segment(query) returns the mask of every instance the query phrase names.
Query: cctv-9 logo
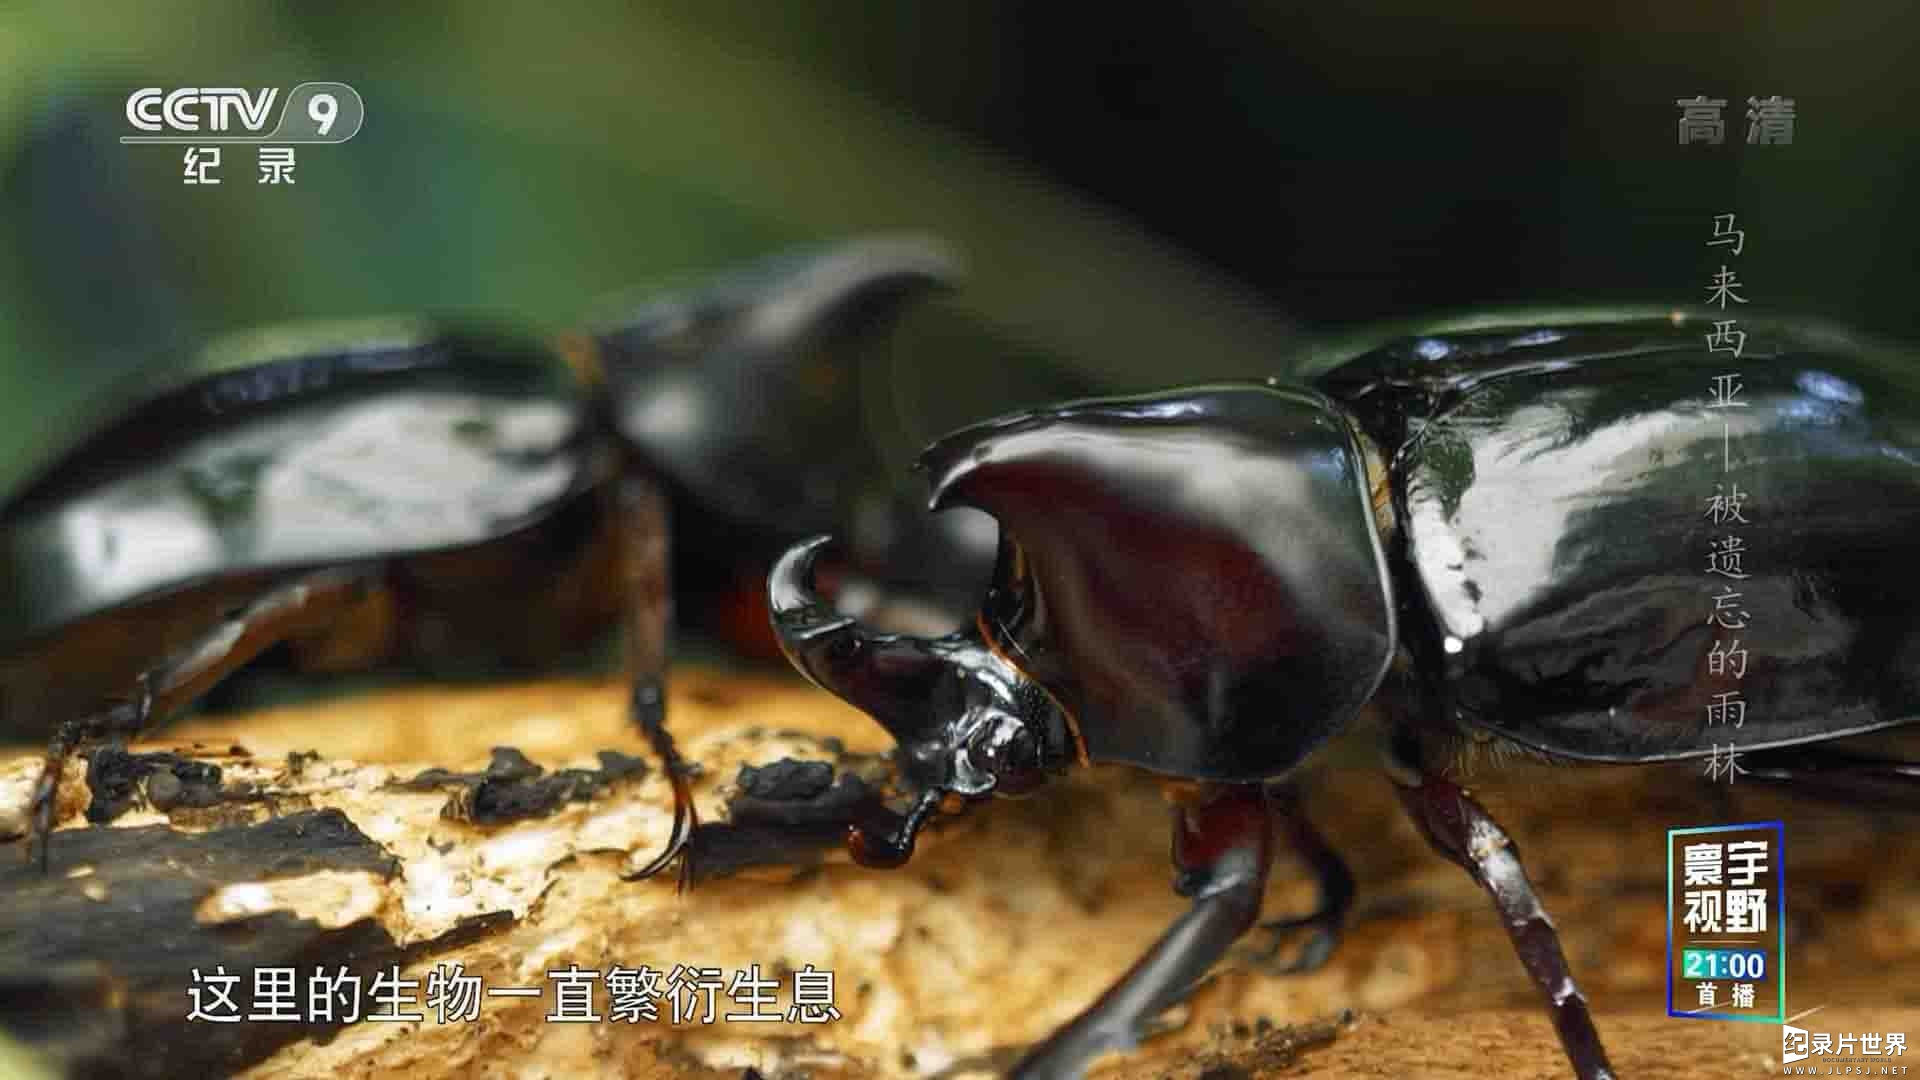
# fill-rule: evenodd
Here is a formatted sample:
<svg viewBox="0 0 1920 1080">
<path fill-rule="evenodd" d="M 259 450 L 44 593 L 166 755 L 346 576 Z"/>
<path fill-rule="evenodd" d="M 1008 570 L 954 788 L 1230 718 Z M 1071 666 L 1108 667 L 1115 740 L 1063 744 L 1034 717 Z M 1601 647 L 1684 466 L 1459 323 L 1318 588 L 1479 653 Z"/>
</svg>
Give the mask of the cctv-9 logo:
<svg viewBox="0 0 1920 1080">
<path fill-rule="evenodd" d="M 202 141 L 296 143 L 342 143 L 355 136 L 365 121 L 365 104 L 356 90 L 342 82 L 305 82 L 288 91 L 271 132 L 266 130 L 280 92 L 277 88 L 191 87 L 167 90 L 157 87 L 142 88 L 129 95 L 126 104 L 126 119 L 139 134 L 123 136 L 121 142 L 189 143 Z"/>
</svg>

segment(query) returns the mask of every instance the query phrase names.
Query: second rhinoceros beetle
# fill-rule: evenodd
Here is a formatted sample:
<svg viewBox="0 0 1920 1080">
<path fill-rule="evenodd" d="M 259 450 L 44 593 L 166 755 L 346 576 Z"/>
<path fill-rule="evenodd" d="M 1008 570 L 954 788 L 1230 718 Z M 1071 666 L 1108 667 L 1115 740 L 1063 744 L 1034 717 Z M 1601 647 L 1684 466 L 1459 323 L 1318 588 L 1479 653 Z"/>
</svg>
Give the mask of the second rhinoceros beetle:
<svg viewBox="0 0 1920 1080">
<path fill-rule="evenodd" d="M 1076 1075 L 1095 1054 L 1130 1045 L 1144 1022 L 1177 1000 L 1257 921 L 1270 859 L 1284 841 L 1318 870 L 1323 902 L 1296 925 L 1314 931 L 1302 964 L 1325 960 L 1354 893 L 1351 875 L 1299 812 L 1290 780 L 1314 751 L 1371 703 L 1385 713 L 1389 775 L 1406 811 L 1436 851 L 1466 869 L 1491 897 L 1580 1077 L 1613 1075 L 1588 1009 L 1508 835 L 1449 774 L 1471 741 L 1503 741 L 1556 761 L 1635 763 L 1741 755 L 1745 773 L 1782 780 L 1814 772 L 1916 781 L 1920 768 L 1814 745 L 1920 718 L 1920 368 L 1833 334 L 1755 331 L 1739 360 L 1712 349 L 1701 320 L 1669 318 L 1498 326 L 1388 344 L 1301 382 L 1210 385 L 1033 410 L 958 431 L 924 452 L 934 509 L 965 505 L 989 512 L 1001 525 L 999 561 L 973 624 L 939 640 L 872 632 L 816 594 L 812 569 L 828 538 L 798 544 L 770 575 L 773 621 L 791 661 L 814 682 L 874 716 L 893 735 L 918 795 L 904 810 L 870 805 L 849 816 L 846 842 L 863 864 L 901 865 L 927 821 L 989 795 L 1020 795 L 1074 763 L 1124 763 L 1159 775 L 1173 804 L 1176 888 L 1193 906 L 1111 991 L 1025 1058 L 1017 1076 Z M 1725 533 L 1709 508 L 1737 487 L 1744 496 L 1741 639 L 1748 656 L 1743 723 L 1716 722 L 1710 656 L 1727 634 L 1706 556 Z M 1739 405 L 1715 401 L 1736 382 Z"/>
<path fill-rule="evenodd" d="M 305 669 L 354 668 L 389 660 L 496 667 L 547 660 L 619 623 L 627 629 L 635 719 L 670 763 L 684 830 L 693 822 L 680 767 L 661 720 L 671 602 L 668 517 L 694 538 L 728 535 L 727 559 L 774 554 L 810 529 L 847 520 L 873 479 L 864 467 L 791 467 L 795 439 L 836 424 L 849 447 L 848 352 L 865 347 L 907 300 L 947 281 L 953 264 L 937 244 L 911 237 L 877 237 L 780 257 L 700 288 L 653 301 L 598 330 L 551 344 L 494 329 L 405 320 L 341 331 L 287 328 L 210 349 L 192 376 L 158 390 L 143 385 L 98 428 L 83 432 L 26 486 L 0 493 L 0 732 L 53 734 L 31 804 L 28 856 L 51 827 L 53 796 L 66 759 L 84 741 L 135 735 L 279 644 Z M 704 590 L 718 560 L 695 550 L 674 577 L 677 590 Z M 865 566 L 884 570 L 890 551 L 859 551 Z"/>
</svg>

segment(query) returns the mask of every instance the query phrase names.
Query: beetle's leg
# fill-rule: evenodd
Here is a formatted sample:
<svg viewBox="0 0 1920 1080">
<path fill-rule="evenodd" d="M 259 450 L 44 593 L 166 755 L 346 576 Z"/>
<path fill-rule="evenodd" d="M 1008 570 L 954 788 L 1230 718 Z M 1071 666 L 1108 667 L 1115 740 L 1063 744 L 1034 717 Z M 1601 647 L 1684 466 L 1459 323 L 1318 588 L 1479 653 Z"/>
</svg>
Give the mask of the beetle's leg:
<svg viewBox="0 0 1920 1080">
<path fill-rule="evenodd" d="M 850 829 L 846 838 L 848 850 L 859 865 L 875 869 L 895 869 L 903 866 L 911 859 L 919 833 L 941 807 L 946 795 L 941 789 L 935 788 L 923 792 L 904 816 L 877 805 L 872 806 L 861 822 Z"/>
<path fill-rule="evenodd" d="M 817 866 L 835 848 L 844 848 L 871 868 L 891 868 L 906 864 L 919 833 L 937 811 L 959 812 L 965 805 L 951 805 L 943 789 L 923 791 L 906 814 L 892 809 L 883 793 L 892 783 L 873 784 L 860 772 L 849 770 L 817 782 L 756 784 L 747 774 L 773 774 L 778 765 L 806 768 L 822 764 L 787 761 L 761 769 L 743 770 L 741 784 L 728 803 L 725 820 L 688 829 L 676 842 L 688 865 L 686 880 L 695 883 L 752 869 L 804 870 Z M 629 878 L 657 873 L 665 867 L 664 857 Z"/>
<path fill-rule="evenodd" d="M 620 478 L 617 495 L 622 557 L 622 587 L 626 606 L 627 670 L 631 683 L 629 715 L 632 722 L 662 762 L 673 791 L 675 820 L 664 850 L 643 868 L 623 875 L 627 881 L 651 878 L 679 859 L 678 888 L 683 892 L 694 879 L 692 840 L 700 825 L 690 786 L 691 766 L 680 755 L 666 723 L 666 681 L 673 616 L 669 540 L 670 521 L 667 499 L 658 485 L 634 468 Z"/>
<path fill-rule="evenodd" d="M 1174 860 L 1178 873 L 1176 891 L 1193 899 L 1193 905 L 1114 986 L 1069 1024 L 1034 1048 L 1011 1073 L 1027 1080 L 1080 1075 L 1088 1062 L 1101 1053 L 1133 1046 L 1142 1024 L 1184 998 L 1197 982 L 1257 920 L 1273 848 L 1273 820 L 1261 785 L 1232 785 L 1199 790 L 1174 810 Z"/>
<path fill-rule="evenodd" d="M 845 771 L 824 787 L 784 788 L 778 783 L 756 791 L 743 769 L 741 787 L 730 800 L 725 823 L 704 824 L 691 838 L 697 881 L 754 868 L 806 869 L 820 864 L 830 851 L 847 845 L 852 834 L 861 827 L 888 834 L 898 830 L 904 818 L 887 807 L 880 791 L 857 772 Z M 772 773 L 777 766 L 752 771 L 763 775 Z"/>
<path fill-rule="evenodd" d="M 32 861 L 37 845 L 41 872 L 46 873 L 49 867 L 50 836 L 59 781 L 72 754 L 81 746 L 100 739 L 132 737 L 149 725 L 153 704 L 149 672 L 137 677 L 134 697 L 100 712 L 63 721 L 57 728 L 46 749 L 42 769 L 32 789 L 29 801 L 29 828 L 25 853 L 28 860 Z"/>
<path fill-rule="evenodd" d="M 690 778 L 692 768 L 680 755 L 665 722 L 665 710 L 658 694 L 658 683 L 637 677 L 632 690 L 630 710 L 631 718 L 663 764 L 674 794 L 674 820 L 668 843 L 661 853 L 641 869 L 622 874 L 624 880 L 642 880 L 656 875 L 679 859 L 680 870 L 677 886 L 683 892 L 692 882 L 695 875 L 692 841 L 700 826 L 691 791 Z"/>
<path fill-rule="evenodd" d="M 675 827 L 667 848 L 644 868 L 624 875 L 625 880 L 640 880 L 660 874 L 676 857 L 681 860 L 680 889 L 696 881 L 750 867 L 800 867 L 816 863 L 827 849 L 843 844 L 857 863 L 871 869 L 896 869 L 911 859 L 919 833 L 943 806 L 947 793 L 935 788 L 922 794 L 905 815 L 893 810 L 872 794 L 818 814 L 802 812 L 790 815 L 765 810 L 717 825 L 701 826 L 691 812 L 684 818 L 676 811 Z M 696 857 L 714 859 L 714 865 L 696 864 Z M 663 756 L 672 753 L 670 738 Z"/>
<path fill-rule="evenodd" d="M 1401 803 L 1432 848 L 1467 871 L 1492 898 L 1520 959 L 1546 1000 L 1548 1010 L 1576 1075 L 1584 1080 L 1610 1080 L 1614 1076 L 1584 997 L 1574 982 L 1554 927 L 1533 889 L 1511 838 L 1466 791 L 1447 779 L 1421 768 L 1398 764 L 1390 773 Z"/>
<path fill-rule="evenodd" d="M 1273 936 L 1273 941 L 1259 956 L 1260 963 L 1274 974 L 1295 974 L 1316 971 L 1328 961 L 1339 942 L 1346 916 L 1350 912 L 1356 893 L 1355 879 L 1339 853 L 1329 846 L 1304 813 L 1297 787 L 1292 782 L 1269 786 L 1268 800 L 1279 827 L 1279 839 L 1307 864 L 1317 879 L 1319 899 L 1316 909 L 1304 916 L 1262 923 L 1258 929 Z M 1311 931 L 1296 958 L 1283 965 L 1273 963 L 1288 931 L 1303 929 Z"/>
<path fill-rule="evenodd" d="M 628 673 L 633 679 L 632 720 L 653 743 L 653 729 L 663 729 L 666 705 L 665 689 L 673 618 L 669 540 L 669 508 L 664 494 L 651 480 L 632 470 L 620 478 L 617 495 L 621 550 L 621 583 L 626 611 Z"/>
<path fill-rule="evenodd" d="M 46 870 L 58 783 L 68 760 L 79 747 L 102 738 L 131 738 L 143 732 L 156 717 L 164 717 L 201 697 L 212 687 L 274 645 L 320 628 L 362 599 L 372 579 L 370 571 L 328 571 L 271 590 L 239 612 L 221 622 L 172 659 L 137 676 L 134 698 L 92 715 L 62 722 L 48 746 L 41 773 L 30 796 L 26 856 L 31 862 L 37 845 L 42 872 Z"/>
</svg>

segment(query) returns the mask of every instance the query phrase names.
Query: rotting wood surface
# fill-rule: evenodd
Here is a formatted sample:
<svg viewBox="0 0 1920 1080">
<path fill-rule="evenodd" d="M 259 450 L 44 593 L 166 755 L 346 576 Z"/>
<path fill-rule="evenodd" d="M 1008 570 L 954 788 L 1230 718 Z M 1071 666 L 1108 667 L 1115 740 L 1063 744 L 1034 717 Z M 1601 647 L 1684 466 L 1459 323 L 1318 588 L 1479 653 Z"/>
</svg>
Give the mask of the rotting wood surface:
<svg viewBox="0 0 1920 1080">
<path fill-rule="evenodd" d="M 682 897 L 670 881 L 622 882 L 619 873 L 665 841 L 671 804 L 656 762 L 642 777 L 600 751 L 645 758 L 615 683 L 569 681 L 484 689 L 415 688 L 194 723 L 136 750 L 191 750 L 244 798 L 191 807 L 163 780 L 170 818 L 146 804 L 151 780 L 112 827 L 85 829 L 85 766 L 70 771 L 48 879 L 21 864 L 17 841 L 0 866 L 0 1016 L 91 1071 L 154 1075 L 241 1069 L 249 1076 L 524 1074 L 898 1076 L 987 1074 L 1094 998 L 1182 909 L 1170 889 L 1165 808 L 1150 781 L 1119 769 L 1092 770 L 1025 801 L 980 806 L 929 838 L 910 867 L 888 874 L 835 862 L 797 878 L 762 874 L 702 884 Z M 1790 798 L 1756 784 L 1708 787 L 1692 767 L 1575 770 L 1521 765 L 1475 772 L 1475 792 L 1518 840 L 1623 1077 L 1778 1075 L 1777 1026 L 1672 1020 L 1664 1015 L 1665 829 L 1782 817 L 1787 823 L 1789 1011 L 1822 1007 L 1804 1025 L 1822 1031 L 1920 1031 L 1920 846 L 1911 817 Z M 1362 894 L 1346 942 L 1321 972 L 1276 977 L 1245 948 L 1134 1054 L 1101 1064 L 1097 1076 L 1567 1076 L 1551 1030 L 1490 908 L 1463 873 L 1426 852 L 1374 771 L 1327 767 L 1310 784 L 1309 814 L 1352 863 Z M 685 753 L 704 767 L 696 788 L 704 815 L 718 816 L 742 764 L 881 752 L 884 734 L 834 699 L 791 682 L 692 671 L 678 677 L 670 712 Z M 594 987 L 599 1022 L 557 1022 L 553 970 L 691 966 L 779 978 L 808 963 L 833 973 L 838 1021 L 823 1024 L 716 1022 L 611 1021 L 604 983 Z M 423 1022 L 213 1024 L 187 1021 L 189 968 L 260 966 L 293 966 L 303 998 L 313 969 L 398 970 L 418 982 Z M 525 769 L 570 773 L 550 811 L 501 825 L 477 825 L 446 809 L 495 768 Z M 540 987 L 540 998 L 481 995 L 478 1022 L 438 1023 L 423 999 L 434 966 L 456 964 L 489 987 Z M 1270 919 L 1306 911 L 1314 899 L 1304 868 L 1283 857 L 1266 902 Z M 0 832 L 13 831 L 37 758 L 0 761 Z M 400 784 L 435 768 L 473 782 Z M 719 993 L 716 1013 L 743 1009 Z"/>
</svg>

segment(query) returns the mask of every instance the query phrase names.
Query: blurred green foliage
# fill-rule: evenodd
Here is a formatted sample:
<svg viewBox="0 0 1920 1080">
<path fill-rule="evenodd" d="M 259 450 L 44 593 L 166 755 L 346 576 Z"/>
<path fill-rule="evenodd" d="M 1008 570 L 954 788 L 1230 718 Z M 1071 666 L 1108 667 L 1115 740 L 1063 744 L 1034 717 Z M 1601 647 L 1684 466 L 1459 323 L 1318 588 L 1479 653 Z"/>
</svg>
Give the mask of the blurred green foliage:
<svg viewBox="0 0 1920 1080">
<path fill-rule="evenodd" d="M 921 368 L 987 361 L 1016 365 L 1021 354 L 1098 358 L 1103 367 L 1151 369 L 1180 354 L 1243 371 L 1261 370 L 1290 331 L 1288 322 L 1223 276 L 968 141 L 887 110 L 825 79 L 661 10 L 588 2 L 559 10 L 496 3 L 426 8 L 207 3 L 95 11 L 50 4 L 0 14 L 0 151 L 8 158 L 0 300 L 0 490 L 97 415 L 104 387 L 172 365 L 212 334 L 279 321 L 421 311 L 475 311 L 560 329 L 610 293 L 676 283 L 786 245 L 875 230 L 931 231 L 953 243 L 969 266 L 967 285 L 904 351 Z M 367 124 L 349 144 L 300 147 L 294 188 L 256 185 L 251 147 L 228 146 L 218 188 L 181 184 L 181 147 L 117 145 L 126 93 L 143 86 L 280 86 L 315 78 L 349 82 L 367 102 Z M 31 148 L 54 120 L 89 115 L 98 165 L 49 176 Z"/>
</svg>

